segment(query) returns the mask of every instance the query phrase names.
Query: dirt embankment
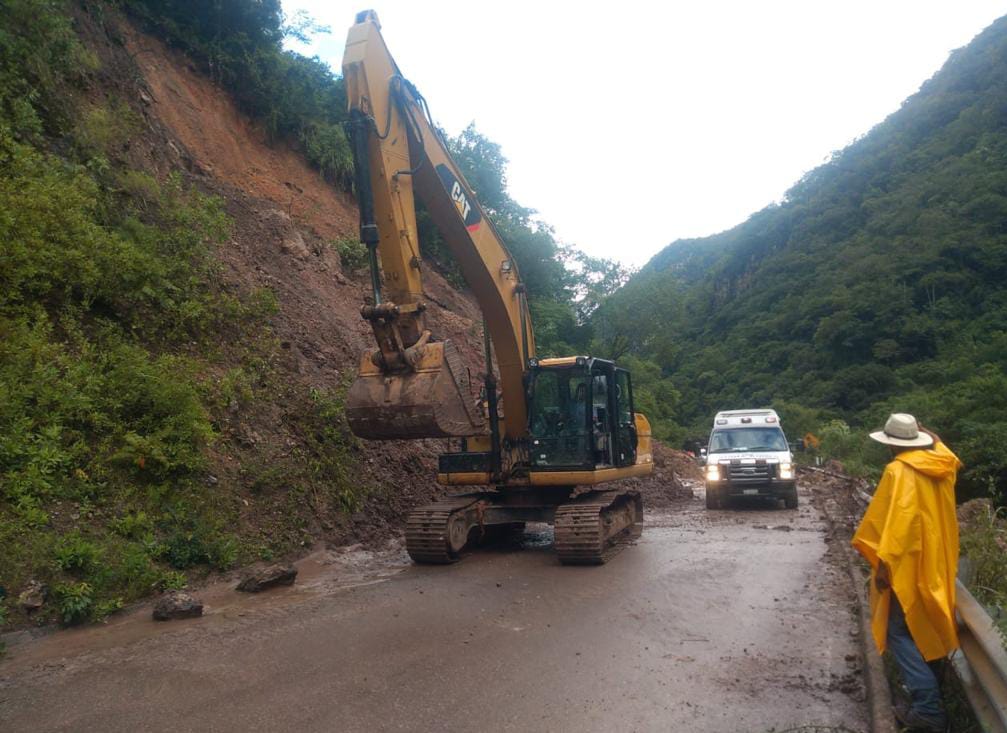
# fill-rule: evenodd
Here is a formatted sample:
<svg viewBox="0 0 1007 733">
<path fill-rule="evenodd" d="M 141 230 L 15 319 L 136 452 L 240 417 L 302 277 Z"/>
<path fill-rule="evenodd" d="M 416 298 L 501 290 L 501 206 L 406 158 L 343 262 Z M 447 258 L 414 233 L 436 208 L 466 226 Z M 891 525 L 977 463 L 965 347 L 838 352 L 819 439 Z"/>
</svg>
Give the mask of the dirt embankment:
<svg viewBox="0 0 1007 733">
<path fill-rule="evenodd" d="M 280 299 L 280 312 L 274 323 L 278 335 L 299 353 L 298 365 L 308 371 L 322 373 L 356 367 L 359 354 L 373 342 L 369 328 L 358 313 L 367 289 L 366 277 L 342 269 L 337 253 L 328 245 L 336 239 L 356 236 L 357 212 L 352 197 L 328 184 L 298 153 L 282 143 L 270 143 L 262 127 L 244 116 L 221 88 L 197 72 L 181 54 L 174 52 L 158 40 L 126 25 L 122 30 L 128 50 L 142 78 L 142 92 L 150 113 L 164 126 L 166 149 L 197 179 L 224 199 L 236 223 L 234 238 L 219 253 L 235 285 L 269 287 Z M 429 298 L 429 316 L 440 338 L 449 338 L 458 343 L 474 371 L 480 367 L 481 317 L 472 298 L 453 289 L 437 271 L 424 270 L 425 290 Z"/>
<path fill-rule="evenodd" d="M 336 504 L 296 498 L 282 481 L 265 481 L 262 476 L 298 460 L 309 440 L 303 419 L 312 390 L 334 394 L 354 375 L 361 354 L 374 346 L 371 331 L 358 312 L 368 289 L 366 273 L 345 269 L 332 241 L 356 236 L 357 214 L 352 198 L 326 183 L 295 150 L 280 143 L 270 143 L 263 129 L 240 112 L 225 91 L 197 71 L 183 55 L 111 14 L 100 20 L 83 11 L 77 14 L 78 31 L 101 62 L 87 90 L 88 103 L 127 112 L 136 120 L 135 132 L 113 153 L 129 167 L 163 179 L 179 173 L 188 184 L 218 197 L 233 223 L 229 239 L 216 249 L 225 289 L 243 294 L 266 288 L 275 295 L 279 310 L 269 323 L 277 347 L 269 359 L 273 382 L 300 396 L 300 401 L 262 398 L 235 401 L 217 421 L 219 436 L 211 452 L 210 479 L 220 500 L 239 515 L 242 535 L 272 545 L 278 533 L 288 534 L 286 545 L 310 546 L 321 539 L 337 543 L 382 537 L 401 524 L 409 507 L 430 500 L 441 491 L 435 481 L 436 456 L 445 447 L 440 441 L 367 443 L 352 447 L 355 482 L 373 488 L 369 498 L 349 514 Z M 429 322 L 438 337 L 454 340 L 474 375 L 482 370 L 481 317 L 472 297 L 451 288 L 437 271 L 424 271 Z M 220 378 L 237 363 L 214 365 L 208 378 Z"/>
</svg>

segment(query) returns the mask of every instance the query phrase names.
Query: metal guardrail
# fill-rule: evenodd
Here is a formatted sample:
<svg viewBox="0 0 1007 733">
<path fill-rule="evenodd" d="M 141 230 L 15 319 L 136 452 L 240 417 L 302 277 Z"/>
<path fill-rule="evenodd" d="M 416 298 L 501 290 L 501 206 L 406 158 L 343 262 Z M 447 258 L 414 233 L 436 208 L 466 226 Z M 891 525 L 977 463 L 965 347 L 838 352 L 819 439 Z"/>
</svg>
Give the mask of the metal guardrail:
<svg viewBox="0 0 1007 733">
<path fill-rule="evenodd" d="M 951 660 L 977 718 L 984 729 L 990 733 L 1007 733 L 1007 654 L 1002 639 L 991 618 L 961 582 L 957 581 L 957 602 L 956 607 L 959 624 L 960 649 L 952 653 Z"/>
</svg>

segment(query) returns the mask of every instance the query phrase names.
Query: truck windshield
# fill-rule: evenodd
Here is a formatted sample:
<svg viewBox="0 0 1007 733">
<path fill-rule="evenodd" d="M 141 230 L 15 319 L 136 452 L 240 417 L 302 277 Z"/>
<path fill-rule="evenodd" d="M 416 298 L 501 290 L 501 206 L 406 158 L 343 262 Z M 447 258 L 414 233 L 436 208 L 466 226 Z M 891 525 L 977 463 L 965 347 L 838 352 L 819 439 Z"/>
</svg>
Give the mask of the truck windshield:
<svg viewBox="0 0 1007 733">
<path fill-rule="evenodd" d="M 783 431 L 778 427 L 770 428 L 748 427 L 714 431 L 711 437 L 708 453 L 727 452 L 786 451 L 788 447 Z"/>
</svg>

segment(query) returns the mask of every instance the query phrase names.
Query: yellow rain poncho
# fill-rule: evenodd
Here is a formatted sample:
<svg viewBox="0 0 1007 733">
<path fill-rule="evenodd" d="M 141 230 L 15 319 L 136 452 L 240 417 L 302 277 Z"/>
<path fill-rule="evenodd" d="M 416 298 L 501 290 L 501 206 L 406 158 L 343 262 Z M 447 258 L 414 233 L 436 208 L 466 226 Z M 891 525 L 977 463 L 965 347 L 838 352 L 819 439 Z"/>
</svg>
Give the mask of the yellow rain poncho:
<svg viewBox="0 0 1007 733">
<path fill-rule="evenodd" d="M 944 657 L 959 646 L 954 618 L 955 586 L 959 547 L 954 488 L 960 461 L 944 444 L 937 442 L 932 448 L 902 451 L 887 466 L 853 540 L 853 545 L 872 565 L 871 592 L 872 632 L 879 651 L 885 651 L 891 591 L 879 592 L 874 582 L 879 560 L 888 565 L 892 587 L 904 610 L 907 624 L 914 641 L 927 661 Z"/>
</svg>

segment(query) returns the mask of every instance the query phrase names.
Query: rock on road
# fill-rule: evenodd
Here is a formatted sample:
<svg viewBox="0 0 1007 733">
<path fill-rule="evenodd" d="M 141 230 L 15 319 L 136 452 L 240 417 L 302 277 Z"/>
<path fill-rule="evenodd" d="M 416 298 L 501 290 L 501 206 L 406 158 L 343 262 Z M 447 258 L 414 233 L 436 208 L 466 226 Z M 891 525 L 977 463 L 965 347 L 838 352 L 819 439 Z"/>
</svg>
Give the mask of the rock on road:
<svg viewBox="0 0 1007 733">
<path fill-rule="evenodd" d="M 302 562 L 298 585 L 252 598 L 238 596 L 229 586 L 205 590 L 206 616 L 158 625 L 144 608 L 102 626 L 63 632 L 13 646 L 0 665 L 0 731 L 693 731 L 697 732 L 776 731 L 812 726 L 867 731 L 857 623 L 848 573 L 830 560 L 824 523 L 804 486 L 798 512 L 758 505 L 708 512 L 702 508 L 702 490 L 672 513 L 648 514 L 642 539 L 603 567 L 563 567 L 554 559 L 546 529 L 519 552 L 478 551 L 453 567 L 408 566 L 398 543 L 383 553 L 324 551 Z"/>
</svg>

